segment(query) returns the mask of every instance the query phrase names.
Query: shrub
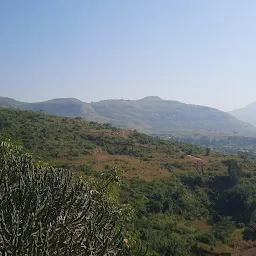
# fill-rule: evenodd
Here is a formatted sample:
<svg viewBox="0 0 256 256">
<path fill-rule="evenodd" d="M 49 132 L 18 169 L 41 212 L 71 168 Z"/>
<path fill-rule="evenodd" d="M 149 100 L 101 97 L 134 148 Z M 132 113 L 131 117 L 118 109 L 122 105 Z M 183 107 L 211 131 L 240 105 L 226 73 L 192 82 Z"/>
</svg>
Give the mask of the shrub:
<svg viewBox="0 0 256 256">
<path fill-rule="evenodd" d="M 197 240 L 200 242 L 205 243 L 211 245 L 216 245 L 216 241 L 217 242 L 215 237 L 213 233 L 211 232 L 207 232 L 203 233 L 199 235 L 198 234 Z"/>
<path fill-rule="evenodd" d="M 174 171 L 173 170 L 173 164 L 171 163 L 165 163 L 163 166 L 170 172 Z"/>
<path fill-rule="evenodd" d="M 229 216 L 225 216 L 227 217 L 221 217 L 220 221 L 216 224 L 215 224 L 214 228 L 215 236 L 219 239 L 225 242 L 229 242 L 232 233 L 235 229 L 235 224 L 231 217 Z"/>
<path fill-rule="evenodd" d="M 179 169 L 183 169 L 184 167 L 184 163 L 180 162 L 174 162 L 173 161 L 172 166 L 178 168 Z"/>
<path fill-rule="evenodd" d="M 103 255 L 129 255 L 128 248 L 124 242 L 124 234 L 121 230 L 120 213 L 119 207 L 108 199 L 105 193 L 96 191 L 90 183 L 86 183 L 73 176 L 71 172 L 60 169 L 56 169 L 37 163 L 30 155 L 21 153 L 21 149 L 6 143 L 1 143 L 0 148 L 0 255 L 7 255 L 92 255 L 98 256 Z"/>
</svg>

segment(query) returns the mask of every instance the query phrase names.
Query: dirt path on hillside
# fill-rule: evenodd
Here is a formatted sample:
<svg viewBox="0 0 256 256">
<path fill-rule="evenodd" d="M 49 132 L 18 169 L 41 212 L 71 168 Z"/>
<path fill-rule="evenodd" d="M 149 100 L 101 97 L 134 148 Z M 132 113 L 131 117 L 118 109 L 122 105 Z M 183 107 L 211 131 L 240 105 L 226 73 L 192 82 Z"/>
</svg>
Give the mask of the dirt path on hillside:
<svg viewBox="0 0 256 256">
<path fill-rule="evenodd" d="M 204 160 L 202 158 L 196 157 L 192 155 L 188 155 L 188 154 L 182 151 L 179 152 L 182 153 L 186 156 L 197 161 L 199 161 L 204 163 Z"/>
<path fill-rule="evenodd" d="M 195 160 L 199 161 L 204 162 L 204 160 L 198 157 L 197 157 L 190 155 L 186 155 L 186 156 L 194 159 Z"/>
</svg>

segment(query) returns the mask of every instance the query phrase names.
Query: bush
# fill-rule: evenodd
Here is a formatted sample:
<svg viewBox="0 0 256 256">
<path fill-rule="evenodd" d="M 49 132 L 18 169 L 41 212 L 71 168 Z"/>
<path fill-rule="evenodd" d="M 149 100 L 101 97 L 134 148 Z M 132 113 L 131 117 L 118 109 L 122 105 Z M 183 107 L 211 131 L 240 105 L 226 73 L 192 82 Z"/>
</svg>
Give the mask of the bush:
<svg viewBox="0 0 256 256">
<path fill-rule="evenodd" d="M 178 168 L 179 169 L 183 169 L 184 167 L 184 163 L 182 162 L 175 162 L 171 164 L 173 165 L 171 166 Z"/>
<path fill-rule="evenodd" d="M 201 187 L 203 184 L 203 178 L 201 174 L 197 172 L 187 172 L 189 173 L 182 174 L 180 177 L 181 181 L 186 185 L 191 188 L 195 189 L 197 187 Z"/>
<path fill-rule="evenodd" d="M 256 235 L 256 210 L 252 213 L 249 224 L 249 228 L 250 228 L 253 233 L 254 231 Z"/>
<path fill-rule="evenodd" d="M 168 163 L 164 164 L 164 167 L 170 172 L 174 171 L 173 170 L 173 166 L 172 163 Z"/>
<path fill-rule="evenodd" d="M 232 233 L 235 229 L 235 224 L 231 217 L 229 216 L 225 216 L 227 217 L 221 217 L 220 221 L 214 226 L 214 230 L 215 234 L 216 237 L 224 242 L 229 242 Z"/>
<path fill-rule="evenodd" d="M 216 245 L 216 241 L 217 242 L 215 237 L 213 233 L 211 232 L 207 232 L 200 234 L 197 238 L 198 241 L 204 243 L 211 245 Z"/>
</svg>

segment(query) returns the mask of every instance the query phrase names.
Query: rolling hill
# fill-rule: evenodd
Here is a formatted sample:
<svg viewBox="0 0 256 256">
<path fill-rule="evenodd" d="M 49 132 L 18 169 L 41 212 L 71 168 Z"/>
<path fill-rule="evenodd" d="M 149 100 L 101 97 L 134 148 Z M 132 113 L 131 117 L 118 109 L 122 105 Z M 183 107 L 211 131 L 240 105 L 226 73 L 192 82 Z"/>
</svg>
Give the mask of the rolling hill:
<svg viewBox="0 0 256 256">
<path fill-rule="evenodd" d="M 251 124 L 255 126 L 256 126 L 256 114 L 255 116 L 256 110 L 256 102 L 254 102 L 242 108 L 231 111 L 230 113 L 237 118 L 243 121 Z"/>
<path fill-rule="evenodd" d="M 108 100 L 90 103 L 86 103 L 75 99 L 57 99 L 36 103 L 26 103 L 15 101 L 12 99 L 2 97 L 0 100 L 0 106 L 7 107 L 24 109 L 36 111 L 42 111 L 46 113 L 64 116 L 77 117 L 81 117 L 89 121 L 97 121 L 103 123 L 110 123 L 121 128 L 136 129 L 147 132 L 158 131 L 198 132 L 221 133 L 235 134 L 256 136 L 256 128 L 249 124 L 241 121 L 229 114 L 213 108 L 202 106 L 186 104 L 176 101 L 164 100 L 158 97 L 151 96 L 138 100 Z"/>
</svg>

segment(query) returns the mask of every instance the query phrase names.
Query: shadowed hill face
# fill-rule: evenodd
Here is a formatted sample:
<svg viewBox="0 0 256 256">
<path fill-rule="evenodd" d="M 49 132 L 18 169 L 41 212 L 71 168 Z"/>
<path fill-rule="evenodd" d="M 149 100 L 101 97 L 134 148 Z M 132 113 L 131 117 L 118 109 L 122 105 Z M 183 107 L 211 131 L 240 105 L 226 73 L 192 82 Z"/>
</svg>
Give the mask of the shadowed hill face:
<svg viewBox="0 0 256 256">
<path fill-rule="evenodd" d="M 112 123 L 127 128 L 134 128 L 159 130 L 186 131 L 198 131 L 231 133 L 236 132 L 244 134 L 255 134 L 256 129 L 250 125 L 240 121 L 229 114 L 212 108 L 201 106 L 185 104 L 177 101 L 170 101 L 152 98 L 146 99 L 134 101 L 126 100 L 110 100 L 93 103 L 92 106 L 97 113 L 112 120 Z"/>
<path fill-rule="evenodd" d="M 256 110 L 256 102 L 252 103 L 243 108 L 237 109 L 233 111 L 230 112 L 232 115 L 241 120 L 245 122 L 247 122 L 255 126 L 256 126 L 256 114 L 255 116 Z"/>
<path fill-rule="evenodd" d="M 55 99 L 43 102 L 35 103 L 30 103 L 28 107 L 29 110 L 38 111 L 42 111 L 51 114 L 59 115 L 64 116 L 85 116 L 83 117 L 97 116 L 97 114 L 92 108 L 90 105 L 79 100 L 70 98 L 66 98 L 68 99 Z"/>
<path fill-rule="evenodd" d="M 10 98 L 4 97 L 0 97 L 0 106 L 2 107 L 15 108 L 19 108 L 23 109 L 24 108 L 25 110 L 27 103 L 17 101 Z"/>
<path fill-rule="evenodd" d="M 103 123 L 109 123 L 123 128 L 136 129 L 147 131 L 185 131 L 223 133 L 234 133 L 242 135 L 247 135 L 256 136 L 256 128 L 239 120 L 227 113 L 211 108 L 202 106 L 186 104 L 176 101 L 164 100 L 156 96 L 150 96 L 139 100 L 108 100 L 90 103 L 86 103 L 76 99 L 57 99 L 36 103 L 23 103 L 7 98 L 0 98 L 0 106 L 25 109 L 63 116 L 80 117 L 90 121 L 97 121 Z"/>
<path fill-rule="evenodd" d="M 35 111 L 40 111 L 45 113 L 57 115 L 61 116 L 76 117 L 81 117 L 87 120 L 94 121 L 102 122 L 103 123 L 108 121 L 107 119 L 98 115 L 94 110 L 90 104 L 86 103 L 83 102 L 77 99 L 71 98 L 61 98 L 59 99 L 55 99 L 43 102 L 34 103 L 30 103 L 26 105 L 25 109 Z"/>
</svg>

